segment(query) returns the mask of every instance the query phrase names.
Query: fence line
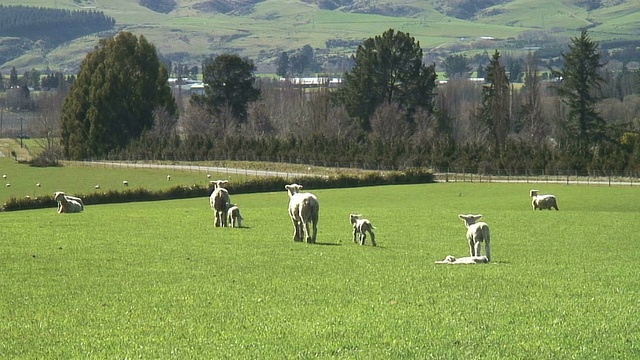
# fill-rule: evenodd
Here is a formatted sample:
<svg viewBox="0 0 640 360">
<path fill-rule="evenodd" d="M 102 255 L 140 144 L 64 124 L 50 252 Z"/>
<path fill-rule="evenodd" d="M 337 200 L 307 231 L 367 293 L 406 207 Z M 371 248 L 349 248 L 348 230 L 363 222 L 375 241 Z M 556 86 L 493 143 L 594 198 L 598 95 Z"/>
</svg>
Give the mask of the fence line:
<svg viewBox="0 0 640 360">
<path fill-rule="evenodd" d="M 579 172 L 574 170 L 558 171 L 554 174 L 547 174 L 540 170 L 526 170 L 524 175 L 515 175 L 505 174 L 491 175 L 448 170 L 443 172 L 434 171 L 434 179 L 439 182 L 513 183 L 552 184 L 607 186 L 640 186 L 640 179 L 628 176 L 617 176 L 613 174 L 608 176 L 597 176 L 583 175 Z M 228 175 L 263 176 L 278 176 L 286 179 L 310 176 L 319 176 L 311 172 L 299 172 L 275 171 L 214 166 L 182 164 L 162 164 L 146 162 L 108 161 L 62 161 L 62 163 L 77 166 L 110 168 L 163 169 L 170 171 L 209 173 L 216 173 Z M 343 167 L 350 170 L 358 168 L 352 165 Z"/>
</svg>

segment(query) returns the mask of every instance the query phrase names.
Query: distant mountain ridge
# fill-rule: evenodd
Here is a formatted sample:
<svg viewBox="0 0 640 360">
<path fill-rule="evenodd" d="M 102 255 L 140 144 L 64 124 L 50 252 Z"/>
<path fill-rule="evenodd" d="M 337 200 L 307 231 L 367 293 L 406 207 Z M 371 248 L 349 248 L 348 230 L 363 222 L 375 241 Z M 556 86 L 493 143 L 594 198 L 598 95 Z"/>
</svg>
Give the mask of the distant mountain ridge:
<svg viewBox="0 0 640 360">
<path fill-rule="evenodd" d="M 57 0 L 54 5 L 61 9 L 97 11 L 115 20 L 115 25 L 108 31 L 86 33 L 58 44 L 45 36 L 39 39 L 18 33 L 0 33 L 0 72 L 6 74 L 13 65 L 21 71 L 46 68 L 74 73 L 78 69 L 80 62 L 97 43 L 98 39 L 124 30 L 144 36 L 154 44 L 166 60 L 198 66 L 206 57 L 223 53 L 236 53 L 254 60 L 260 71 L 271 72 L 275 61 L 282 52 L 293 54 L 305 45 L 310 45 L 324 62 L 349 57 L 362 40 L 378 35 L 390 28 L 409 33 L 417 39 L 428 54 L 435 52 L 438 57 L 450 53 L 491 51 L 495 49 L 506 51 L 519 51 L 524 48 L 538 48 L 557 52 L 558 45 L 579 34 L 580 29 L 588 29 L 594 40 L 625 45 L 638 40 L 640 25 L 640 2 L 633 0 L 405 0 L 388 1 L 350 0 L 111 0 L 107 2 L 95 0 Z M 52 8 L 51 0 L 29 0 L 34 7 Z M 20 0 L 3 0 L 3 6 L 25 4 Z M 65 29 L 48 30 L 54 33 Z"/>
</svg>

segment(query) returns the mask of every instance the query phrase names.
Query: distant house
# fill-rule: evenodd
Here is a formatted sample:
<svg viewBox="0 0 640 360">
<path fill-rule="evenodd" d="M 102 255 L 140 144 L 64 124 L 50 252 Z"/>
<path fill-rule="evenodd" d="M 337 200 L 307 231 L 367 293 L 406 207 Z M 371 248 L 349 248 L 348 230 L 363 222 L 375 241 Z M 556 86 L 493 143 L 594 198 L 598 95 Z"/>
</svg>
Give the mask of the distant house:
<svg viewBox="0 0 640 360">
<path fill-rule="evenodd" d="M 322 86 L 337 87 L 341 86 L 342 82 L 342 78 L 318 77 L 294 77 L 290 78 L 280 78 L 280 82 L 285 82 L 294 85 L 298 85 L 302 87 L 320 87 Z"/>
<path fill-rule="evenodd" d="M 168 83 L 174 93 L 178 92 L 183 95 L 189 95 L 193 94 L 204 95 L 204 84 L 191 79 L 183 78 L 169 78 Z"/>
</svg>

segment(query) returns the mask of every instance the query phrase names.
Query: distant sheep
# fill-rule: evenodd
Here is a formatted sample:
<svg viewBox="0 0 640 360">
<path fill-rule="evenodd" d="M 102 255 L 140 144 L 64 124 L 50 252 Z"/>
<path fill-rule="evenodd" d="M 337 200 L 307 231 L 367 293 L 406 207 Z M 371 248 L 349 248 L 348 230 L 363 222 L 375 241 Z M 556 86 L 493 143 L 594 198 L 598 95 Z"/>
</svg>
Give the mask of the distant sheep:
<svg viewBox="0 0 640 360">
<path fill-rule="evenodd" d="M 211 178 L 211 174 L 207 174 L 207 178 L 210 179 Z"/>
<path fill-rule="evenodd" d="M 227 227 L 227 212 L 230 201 L 228 190 L 223 187 L 223 186 L 228 184 L 228 181 L 224 180 L 218 180 L 210 182 L 213 184 L 214 188 L 210 196 L 210 203 L 211 207 L 214 212 L 214 227 Z"/>
<path fill-rule="evenodd" d="M 125 180 L 122 182 L 123 186 L 128 187 L 129 185 L 128 181 Z"/>
<path fill-rule="evenodd" d="M 100 185 L 99 184 L 95 185 L 94 189 L 95 188 L 96 189 L 100 189 Z"/>
<path fill-rule="evenodd" d="M 7 180 L 5 179 L 7 179 L 7 175 L 5 174 L 2 175 L 3 179 Z"/>
<path fill-rule="evenodd" d="M 489 262 L 491 259 L 490 236 L 490 231 L 487 223 L 483 222 L 476 222 L 483 216 L 480 214 L 476 215 L 470 214 L 458 214 L 459 218 L 465 222 L 465 226 L 467 230 L 466 236 L 469 244 L 470 252 L 470 256 L 480 256 L 481 243 L 484 242 L 485 246 L 486 256 Z"/>
<path fill-rule="evenodd" d="M 41 183 L 37 183 L 36 186 L 37 187 L 41 187 Z"/>
<path fill-rule="evenodd" d="M 473 256 L 457 258 L 449 254 L 444 260 L 440 261 L 435 261 L 436 264 L 473 264 L 488 263 L 489 259 L 485 256 Z"/>
<path fill-rule="evenodd" d="M 549 210 L 553 208 L 558 211 L 557 200 L 554 195 L 538 195 L 539 190 L 531 189 L 530 192 L 530 196 L 532 199 L 532 206 L 534 211 L 537 209 L 543 210 L 545 209 Z"/>
<path fill-rule="evenodd" d="M 4 186 L 9 187 L 11 187 L 11 185 L 12 184 L 8 183 Z"/>
<path fill-rule="evenodd" d="M 171 181 L 171 176 L 169 175 L 167 175 L 167 181 Z"/>
<path fill-rule="evenodd" d="M 67 195 L 63 192 L 54 192 L 54 199 L 57 201 L 58 205 L 57 213 L 76 213 L 80 212 L 84 210 L 84 205 L 83 201 L 79 198 L 74 196 Z"/>
<path fill-rule="evenodd" d="M 229 207 L 227 211 L 227 221 L 228 227 L 236 227 L 241 228 L 242 226 L 242 222 L 243 218 L 240 213 L 240 210 L 238 206 L 234 204 L 229 204 Z"/>
<path fill-rule="evenodd" d="M 376 246 L 375 237 L 374 230 L 373 232 L 374 227 L 371 222 L 367 219 L 362 218 L 362 215 L 350 214 L 350 221 L 352 225 L 353 229 L 353 241 L 357 243 L 356 236 L 359 235 L 359 244 L 364 246 L 366 238 L 366 233 L 368 232 L 371 238 L 372 246 Z"/>
<path fill-rule="evenodd" d="M 317 227 L 319 215 L 319 203 L 317 197 L 310 193 L 299 193 L 303 186 L 298 184 L 290 184 L 285 186 L 290 199 L 288 208 L 289 214 L 293 224 L 294 230 L 293 241 L 300 241 L 306 240 L 307 243 L 315 243 L 317 238 Z M 310 232 L 309 226 L 312 226 L 313 233 Z"/>
</svg>

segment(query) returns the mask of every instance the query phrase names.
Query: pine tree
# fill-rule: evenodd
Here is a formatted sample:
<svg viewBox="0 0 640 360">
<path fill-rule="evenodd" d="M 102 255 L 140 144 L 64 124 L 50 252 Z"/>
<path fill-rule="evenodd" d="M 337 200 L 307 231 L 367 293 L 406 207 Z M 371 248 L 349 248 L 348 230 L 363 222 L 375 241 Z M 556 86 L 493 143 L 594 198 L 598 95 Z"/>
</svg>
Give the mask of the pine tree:
<svg viewBox="0 0 640 360">
<path fill-rule="evenodd" d="M 203 68 L 204 83 L 207 84 L 204 95 L 193 95 L 191 100 L 196 103 L 207 106 L 214 114 L 219 114 L 226 109 L 230 109 L 232 116 L 239 121 L 246 121 L 248 103 L 257 100 L 260 96 L 260 90 L 254 87 L 255 79 L 254 73 L 255 67 L 252 61 L 242 58 L 237 55 L 224 54 L 219 56 L 205 64 Z"/>
<path fill-rule="evenodd" d="M 362 128 L 366 130 L 370 129 L 370 119 L 378 107 L 384 104 L 393 104 L 400 110 L 406 113 L 409 121 L 416 110 L 421 108 L 429 113 L 433 112 L 433 103 L 436 77 L 435 65 L 425 66 L 422 62 L 423 53 L 418 42 L 407 33 L 399 32 L 389 29 L 380 36 L 365 40 L 363 44 L 359 45 L 355 57 L 355 64 L 350 72 L 345 73 L 344 80 L 344 85 L 337 93 L 336 97 L 346 108 L 350 116 L 359 120 Z"/>
<path fill-rule="evenodd" d="M 109 152 L 123 148 L 133 140 L 139 138 L 144 131 L 151 129 L 154 123 L 154 110 L 163 109 L 173 116 L 178 112 L 168 82 L 168 72 L 158 58 L 155 47 L 142 36 L 138 37 L 128 32 L 123 32 L 114 37 L 101 40 L 95 50 L 87 55 L 81 64 L 79 73 L 72 85 L 63 105 L 61 117 L 62 129 L 62 142 L 65 156 L 76 159 L 106 156 Z"/>
<path fill-rule="evenodd" d="M 510 87 L 505 68 L 500 62 L 500 53 L 496 50 L 489 63 L 486 69 L 486 79 L 488 84 L 483 87 L 482 92 L 482 104 L 480 110 L 480 119 L 488 128 L 490 137 L 493 143 L 500 149 L 504 147 L 507 136 L 511 130 L 510 111 Z"/>
<path fill-rule="evenodd" d="M 557 88 L 558 93 L 569 107 L 567 125 L 563 143 L 568 147 L 576 146 L 582 151 L 593 144 L 605 140 L 606 136 L 605 122 L 596 111 L 595 106 L 598 100 L 594 90 L 598 90 L 603 80 L 599 73 L 599 69 L 604 65 L 600 63 L 600 54 L 597 43 L 590 39 L 586 31 L 582 31 L 580 37 L 571 39 L 568 52 L 561 54 L 564 64 L 561 70 L 555 72 L 554 75 L 562 81 Z"/>
</svg>

